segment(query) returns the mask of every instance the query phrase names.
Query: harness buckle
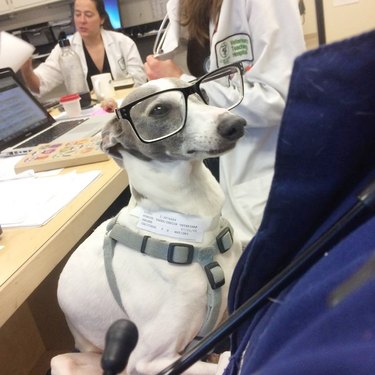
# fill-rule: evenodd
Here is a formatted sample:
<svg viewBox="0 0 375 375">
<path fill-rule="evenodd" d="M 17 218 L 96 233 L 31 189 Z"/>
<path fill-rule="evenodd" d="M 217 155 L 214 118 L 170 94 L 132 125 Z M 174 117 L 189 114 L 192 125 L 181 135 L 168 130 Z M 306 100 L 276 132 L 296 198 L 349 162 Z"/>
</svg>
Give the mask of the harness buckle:
<svg viewBox="0 0 375 375">
<path fill-rule="evenodd" d="M 194 246 L 189 244 L 181 243 L 170 243 L 168 247 L 167 261 L 170 263 L 175 264 L 185 265 L 190 264 L 192 263 L 194 254 Z"/>
<path fill-rule="evenodd" d="M 225 227 L 217 236 L 216 239 L 219 250 L 222 253 L 224 253 L 230 249 L 233 243 L 233 236 L 231 231 L 229 227 Z"/>
<path fill-rule="evenodd" d="M 212 289 L 214 290 L 219 288 L 225 284 L 225 278 L 224 273 L 221 267 L 218 262 L 215 261 L 208 264 L 204 267 L 208 280 Z"/>
</svg>

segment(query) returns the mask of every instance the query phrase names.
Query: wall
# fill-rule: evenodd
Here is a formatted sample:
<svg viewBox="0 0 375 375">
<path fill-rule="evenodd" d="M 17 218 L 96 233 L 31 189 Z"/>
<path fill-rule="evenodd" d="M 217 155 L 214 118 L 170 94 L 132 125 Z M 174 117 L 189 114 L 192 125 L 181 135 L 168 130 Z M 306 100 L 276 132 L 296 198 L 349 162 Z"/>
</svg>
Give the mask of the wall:
<svg viewBox="0 0 375 375">
<path fill-rule="evenodd" d="M 70 6 L 71 0 L 65 0 L 60 2 L 48 4 L 41 6 L 36 7 L 26 10 L 0 16 L 0 30 L 13 30 L 24 27 L 41 23 L 50 22 L 54 22 L 69 19 L 71 18 Z"/>
<path fill-rule="evenodd" d="M 123 24 L 125 28 L 143 24 L 155 22 L 163 19 L 166 12 L 166 6 L 167 0 L 119 0 L 120 2 L 121 16 Z"/>
<path fill-rule="evenodd" d="M 27 26 L 33 25 L 46 22 L 65 20 L 71 18 L 70 5 L 74 0 L 63 0 L 58 2 L 36 7 L 26 10 L 12 13 L 0 16 L 0 30 L 13 30 Z M 162 20 L 166 11 L 166 4 L 167 0 L 119 0 L 122 21 L 125 27 L 130 27 Z"/>
<path fill-rule="evenodd" d="M 302 21 L 304 34 L 307 35 L 316 34 L 317 32 L 316 12 L 315 11 L 315 0 L 304 0 L 304 1 L 306 12 L 304 16 L 302 16 Z"/>
<path fill-rule="evenodd" d="M 326 42 L 329 43 L 355 35 L 375 28 L 375 0 L 323 0 L 324 15 L 326 38 Z M 315 0 L 304 0 L 306 10 L 306 14 L 302 18 L 303 28 L 305 36 L 309 37 L 317 33 L 317 26 L 315 6 Z"/>
<path fill-rule="evenodd" d="M 370 30 L 375 28 L 375 0 L 323 0 L 325 18 L 326 38 L 327 43 L 342 39 L 354 35 Z M 334 4 L 345 4 L 338 6 L 334 6 Z"/>
</svg>

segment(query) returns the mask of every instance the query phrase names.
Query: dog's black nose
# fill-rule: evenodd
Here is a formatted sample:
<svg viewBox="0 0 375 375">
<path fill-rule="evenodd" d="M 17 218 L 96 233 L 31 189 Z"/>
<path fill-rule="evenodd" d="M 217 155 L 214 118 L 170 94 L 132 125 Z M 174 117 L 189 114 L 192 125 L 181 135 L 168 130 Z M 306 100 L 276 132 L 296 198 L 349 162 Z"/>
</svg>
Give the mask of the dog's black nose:
<svg viewBox="0 0 375 375">
<path fill-rule="evenodd" d="M 223 114 L 218 127 L 218 133 L 224 138 L 229 140 L 234 141 L 240 138 L 244 135 L 244 129 L 246 122 L 244 118 L 231 114 Z"/>
</svg>

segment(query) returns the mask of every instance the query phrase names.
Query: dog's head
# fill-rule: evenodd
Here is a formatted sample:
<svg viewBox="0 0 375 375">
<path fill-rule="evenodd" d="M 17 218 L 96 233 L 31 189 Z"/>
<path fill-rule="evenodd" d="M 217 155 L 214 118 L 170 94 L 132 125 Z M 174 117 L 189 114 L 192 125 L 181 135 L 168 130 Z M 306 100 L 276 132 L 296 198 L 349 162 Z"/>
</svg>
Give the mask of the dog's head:
<svg viewBox="0 0 375 375">
<path fill-rule="evenodd" d="M 244 133 L 245 120 L 223 109 L 205 104 L 198 94 L 192 94 L 188 98 L 186 121 L 184 127 L 176 133 L 163 139 L 150 143 L 140 140 L 135 131 L 128 120 L 115 118 L 106 125 L 102 133 L 102 149 L 116 159 L 121 158 L 123 150 L 145 161 L 152 160 L 164 161 L 202 159 L 218 156 L 234 147 L 238 139 L 242 137 Z M 158 96 L 138 103 L 136 110 L 132 112 L 133 123 L 136 115 L 137 126 L 146 128 L 147 132 L 154 135 L 157 139 L 159 133 L 168 133 L 168 129 L 173 129 L 181 118 L 181 100 L 176 100 L 173 95 L 164 95 L 161 100 Z M 151 81 L 137 88 L 129 94 L 123 102 L 123 106 L 160 91 L 172 88 L 190 86 L 185 82 L 180 80 L 163 78 L 158 80 Z"/>
</svg>

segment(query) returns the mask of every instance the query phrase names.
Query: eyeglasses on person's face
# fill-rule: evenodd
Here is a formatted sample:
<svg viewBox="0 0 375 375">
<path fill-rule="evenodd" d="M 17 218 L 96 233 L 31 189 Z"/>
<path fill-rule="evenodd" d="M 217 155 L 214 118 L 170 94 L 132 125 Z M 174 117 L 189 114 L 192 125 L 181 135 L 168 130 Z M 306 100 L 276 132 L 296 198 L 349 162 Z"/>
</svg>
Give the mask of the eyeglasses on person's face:
<svg viewBox="0 0 375 375">
<path fill-rule="evenodd" d="M 198 94 L 205 104 L 220 107 L 229 110 L 240 104 L 243 98 L 244 88 L 242 76 L 245 70 L 242 61 L 234 64 L 228 65 L 213 71 L 203 76 L 194 82 L 189 86 L 181 88 L 172 88 L 160 91 L 144 97 L 115 110 L 118 119 L 126 119 L 129 123 L 137 136 L 143 143 L 151 143 L 159 141 L 169 137 L 181 131 L 185 125 L 187 116 L 188 106 L 188 97 L 193 94 Z"/>
</svg>

